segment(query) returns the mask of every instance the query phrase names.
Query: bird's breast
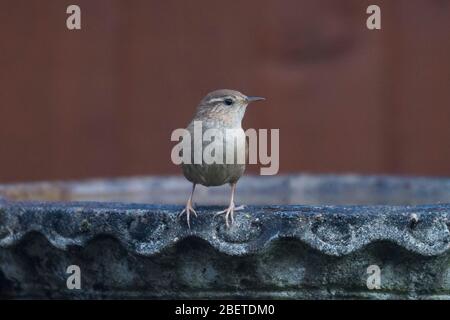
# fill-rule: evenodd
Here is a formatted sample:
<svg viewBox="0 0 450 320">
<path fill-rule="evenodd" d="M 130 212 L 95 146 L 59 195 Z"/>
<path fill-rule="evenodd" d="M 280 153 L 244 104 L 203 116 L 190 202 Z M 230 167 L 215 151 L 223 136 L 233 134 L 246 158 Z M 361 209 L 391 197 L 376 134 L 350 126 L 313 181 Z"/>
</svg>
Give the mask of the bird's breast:
<svg viewBox="0 0 450 320">
<path fill-rule="evenodd" d="M 194 130 L 193 126 L 189 125 L 188 129 L 191 134 L 191 163 L 182 165 L 183 172 L 186 178 L 192 182 L 201 184 L 207 186 L 218 186 L 223 184 L 236 182 L 243 174 L 245 170 L 246 154 L 247 150 L 245 132 L 241 127 L 229 127 L 204 125 L 201 131 L 203 136 L 198 136 L 199 131 Z"/>
</svg>

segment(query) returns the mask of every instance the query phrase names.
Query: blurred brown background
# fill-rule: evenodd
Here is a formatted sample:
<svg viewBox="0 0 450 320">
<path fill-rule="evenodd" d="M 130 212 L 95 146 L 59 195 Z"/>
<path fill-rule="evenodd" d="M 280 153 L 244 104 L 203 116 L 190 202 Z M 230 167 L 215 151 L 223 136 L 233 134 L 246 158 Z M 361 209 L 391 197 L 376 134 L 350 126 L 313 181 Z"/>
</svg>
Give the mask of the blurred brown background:
<svg viewBox="0 0 450 320">
<path fill-rule="evenodd" d="M 248 94 L 265 96 L 269 101 L 249 107 L 244 123 L 245 128 L 280 128 L 280 168 L 282 173 L 301 171 L 450 175 L 450 0 L 341 1 L 293 0 L 210 1 L 102 0 L 0 0 L 0 182 L 46 179 L 67 179 L 91 177 L 181 173 L 170 161 L 170 135 L 173 129 L 186 126 L 199 100 L 209 91 L 219 88 L 237 89 Z M 66 27 L 66 7 L 77 3 L 82 9 L 82 31 L 69 31 Z M 369 4 L 378 4 L 382 11 L 382 31 L 369 31 L 366 27 L 366 9 Z"/>
</svg>

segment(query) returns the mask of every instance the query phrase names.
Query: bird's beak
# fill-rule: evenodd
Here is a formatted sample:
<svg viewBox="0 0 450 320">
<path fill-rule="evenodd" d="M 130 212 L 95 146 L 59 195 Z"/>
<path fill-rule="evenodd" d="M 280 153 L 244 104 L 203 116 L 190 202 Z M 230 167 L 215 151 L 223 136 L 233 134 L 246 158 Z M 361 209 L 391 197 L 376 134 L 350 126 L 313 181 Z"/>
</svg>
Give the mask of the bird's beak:
<svg viewBox="0 0 450 320">
<path fill-rule="evenodd" d="M 256 101 L 265 100 L 265 98 L 256 96 L 247 96 L 247 100 L 249 103 L 252 102 Z"/>
</svg>

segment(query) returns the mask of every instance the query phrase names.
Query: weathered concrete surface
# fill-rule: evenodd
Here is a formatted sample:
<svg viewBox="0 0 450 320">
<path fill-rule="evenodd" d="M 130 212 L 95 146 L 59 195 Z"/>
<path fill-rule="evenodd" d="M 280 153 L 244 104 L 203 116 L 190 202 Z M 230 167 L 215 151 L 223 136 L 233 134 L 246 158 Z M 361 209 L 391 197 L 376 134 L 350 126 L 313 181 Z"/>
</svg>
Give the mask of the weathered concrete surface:
<svg viewBox="0 0 450 320">
<path fill-rule="evenodd" d="M 228 298 L 238 297 L 257 298 L 450 298 L 449 230 L 450 204 L 436 204 L 409 206 L 375 205 L 365 206 L 322 205 L 250 206 L 237 213 L 235 225 L 227 231 L 222 217 L 214 217 L 214 213 L 223 207 L 200 206 L 189 230 L 184 220 L 176 217 L 182 206 L 87 202 L 25 202 L 0 200 L 0 298 Z M 82 290 L 68 290 L 66 286 L 66 268 L 70 265 L 79 265 L 82 273 Z M 377 264 L 381 270 L 381 290 L 367 289 L 367 267 Z M 429 180 L 441 198 L 448 181 L 444 179 Z M 334 185 L 329 185 L 323 192 L 342 189 L 339 183 L 349 181 L 335 176 Z M 408 178 L 408 192 L 417 192 L 413 179 Z M 438 196 L 429 187 L 423 189 L 433 201 Z M 393 178 L 383 181 L 384 193 L 389 194 L 388 188 Z M 361 185 L 367 184 L 366 178 L 359 178 Z"/>
</svg>

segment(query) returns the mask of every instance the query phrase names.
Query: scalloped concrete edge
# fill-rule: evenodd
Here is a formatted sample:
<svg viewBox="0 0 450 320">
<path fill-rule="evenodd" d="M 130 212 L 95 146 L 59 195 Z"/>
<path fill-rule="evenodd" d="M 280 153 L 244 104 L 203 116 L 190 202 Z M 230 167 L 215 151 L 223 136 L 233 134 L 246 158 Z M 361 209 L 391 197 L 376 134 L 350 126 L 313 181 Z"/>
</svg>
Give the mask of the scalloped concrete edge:
<svg viewBox="0 0 450 320">
<path fill-rule="evenodd" d="M 243 255 L 257 252 L 272 242 L 284 238 L 296 239 L 325 254 L 335 256 L 347 255 L 373 242 L 382 241 L 389 241 L 413 253 L 428 256 L 439 255 L 448 252 L 450 245 L 450 205 L 395 206 L 249 206 L 237 214 L 235 224 L 229 229 L 225 228 L 223 219 L 214 216 L 215 207 L 199 207 L 199 218 L 194 218 L 190 231 L 184 220 L 177 217 L 182 206 L 83 202 L 56 203 L 48 202 L 11 202 L 3 200 L 0 204 L 0 247 L 7 247 L 17 244 L 23 237 L 32 232 L 41 233 L 55 247 L 63 250 L 72 245 L 82 246 L 98 236 L 109 235 L 120 241 L 124 247 L 134 253 L 149 256 L 157 254 L 181 240 L 191 236 L 205 240 L 218 251 L 231 255 Z"/>
</svg>

